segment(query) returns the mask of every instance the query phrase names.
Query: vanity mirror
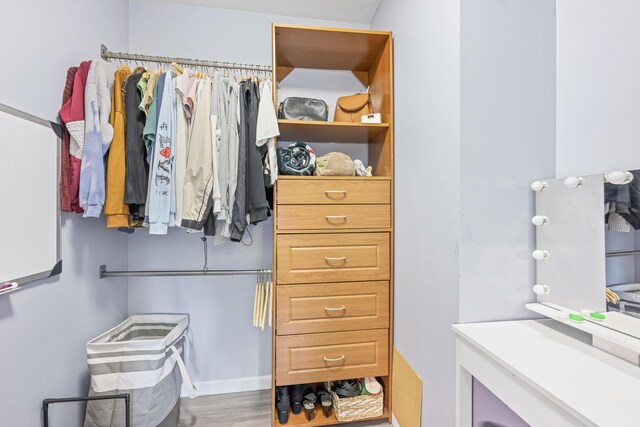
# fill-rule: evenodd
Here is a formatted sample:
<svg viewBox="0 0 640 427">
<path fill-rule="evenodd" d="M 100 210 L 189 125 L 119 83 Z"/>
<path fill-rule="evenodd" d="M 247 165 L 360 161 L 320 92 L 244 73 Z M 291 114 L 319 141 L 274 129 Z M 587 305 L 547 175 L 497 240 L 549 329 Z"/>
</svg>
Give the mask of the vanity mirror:
<svg viewBox="0 0 640 427">
<path fill-rule="evenodd" d="M 532 287 L 539 303 L 526 305 L 529 309 L 592 333 L 594 345 L 640 365 L 640 249 L 640 234 L 635 231 L 640 228 L 640 170 L 634 171 L 618 171 L 602 174 L 536 181 L 530 186 L 535 193 L 536 212 L 531 221 L 536 230 L 536 245 L 531 255 L 536 261 L 536 283 Z"/>
</svg>

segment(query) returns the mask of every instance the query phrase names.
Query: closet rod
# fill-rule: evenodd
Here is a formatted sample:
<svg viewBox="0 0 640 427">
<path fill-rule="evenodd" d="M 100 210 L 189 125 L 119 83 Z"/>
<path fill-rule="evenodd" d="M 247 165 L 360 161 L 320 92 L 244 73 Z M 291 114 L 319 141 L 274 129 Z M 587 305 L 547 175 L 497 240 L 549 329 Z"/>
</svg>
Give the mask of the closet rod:
<svg viewBox="0 0 640 427">
<path fill-rule="evenodd" d="M 109 51 L 103 43 L 101 46 L 101 57 L 106 60 L 111 59 L 169 64 L 173 62 L 183 65 L 189 65 L 197 67 L 201 67 L 216 68 L 234 70 L 244 70 L 264 72 L 271 72 L 272 66 L 214 61 L 174 57 L 169 57 L 149 55 L 134 54 Z"/>
<path fill-rule="evenodd" d="M 640 250 L 634 250 L 632 251 L 631 251 L 610 252 L 606 253 L 606 257 L 610 257 L 629 256 L 636 255 L 640 254 Z"/>
<path fill-rule="evenodd" d="M 101 265 L 99 269 L 99 278 L 114 277 L 155 277 L 178 276 L 213 276 L 236 275 L 257 275 L 261 273 L 267 274 L 271 274 L 273 270 L 267 269 L 241 270 L 165 270 L 149 270 L 127 271 L 108 271 L 106 265 Z"/>
</svg>

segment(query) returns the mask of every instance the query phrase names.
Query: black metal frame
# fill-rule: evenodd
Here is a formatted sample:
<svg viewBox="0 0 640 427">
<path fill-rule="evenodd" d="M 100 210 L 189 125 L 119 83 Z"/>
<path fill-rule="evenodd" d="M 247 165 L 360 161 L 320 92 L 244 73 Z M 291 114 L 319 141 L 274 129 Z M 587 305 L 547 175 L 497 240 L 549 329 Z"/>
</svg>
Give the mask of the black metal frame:
<svg viewBox="0 0 640 427">
<path fill-rule="evenodd" d="M 120 399 L 124 399 L 125 403 L 125 426 L 130 427 L 130 393 L 124 393 L 122 394 L 95 396 L 82 397 L 60 398 L 52 398 L 44 399 L 42 405 L 44 427 L 49 427 L 49 415 L 48 410 L 50 405 L 56 403 L 78 402 L 82 402 L 99 400 Z"/>
</svg>

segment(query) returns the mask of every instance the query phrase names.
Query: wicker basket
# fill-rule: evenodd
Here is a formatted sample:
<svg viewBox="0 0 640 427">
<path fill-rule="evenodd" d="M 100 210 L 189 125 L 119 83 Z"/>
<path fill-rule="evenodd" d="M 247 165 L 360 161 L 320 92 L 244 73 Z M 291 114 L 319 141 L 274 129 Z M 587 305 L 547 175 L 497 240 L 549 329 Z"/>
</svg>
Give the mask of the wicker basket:
<svg viewBox="0 0 640 427">
<path fill-rule="evenodd" d="M 379 417 L 383 415 L 383 410 L 384 392 L 374 395 L 363 395 L 345 398 L 340 398 L 335 392 L 331 391 L 332 400 L 336 419 L 340 422 L 348 422 L 361 420 L 371 418 Z M 331 390 L 332 383 L 326 383 L 327 390 Z"/>
</svg>

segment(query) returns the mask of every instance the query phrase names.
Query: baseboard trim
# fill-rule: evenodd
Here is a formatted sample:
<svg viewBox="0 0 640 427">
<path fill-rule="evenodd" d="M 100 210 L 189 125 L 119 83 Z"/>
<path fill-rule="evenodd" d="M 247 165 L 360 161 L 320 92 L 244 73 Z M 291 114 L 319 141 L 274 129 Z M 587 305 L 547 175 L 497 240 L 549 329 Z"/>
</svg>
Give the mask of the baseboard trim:
<svg viewBox="0 0 640 427">
<path fill-rule="evenodd" d="M 194 383 L 198 391 L 198 395 L 214 395 L 219 394 L 243 392 L 270 389 L 271 387 L 271 375 L 265 376 L 247 377 L 231 379 L 195 382 Z M 183 385 L 181 396 L 184 397 L 188 396 Z"/>
<path fill-rule="evenodd" d="M 392 414 L 392 425 L 395 427 L 400 427 L 400 425 L 395 416 L 395 415 Z"/>
</svg>

